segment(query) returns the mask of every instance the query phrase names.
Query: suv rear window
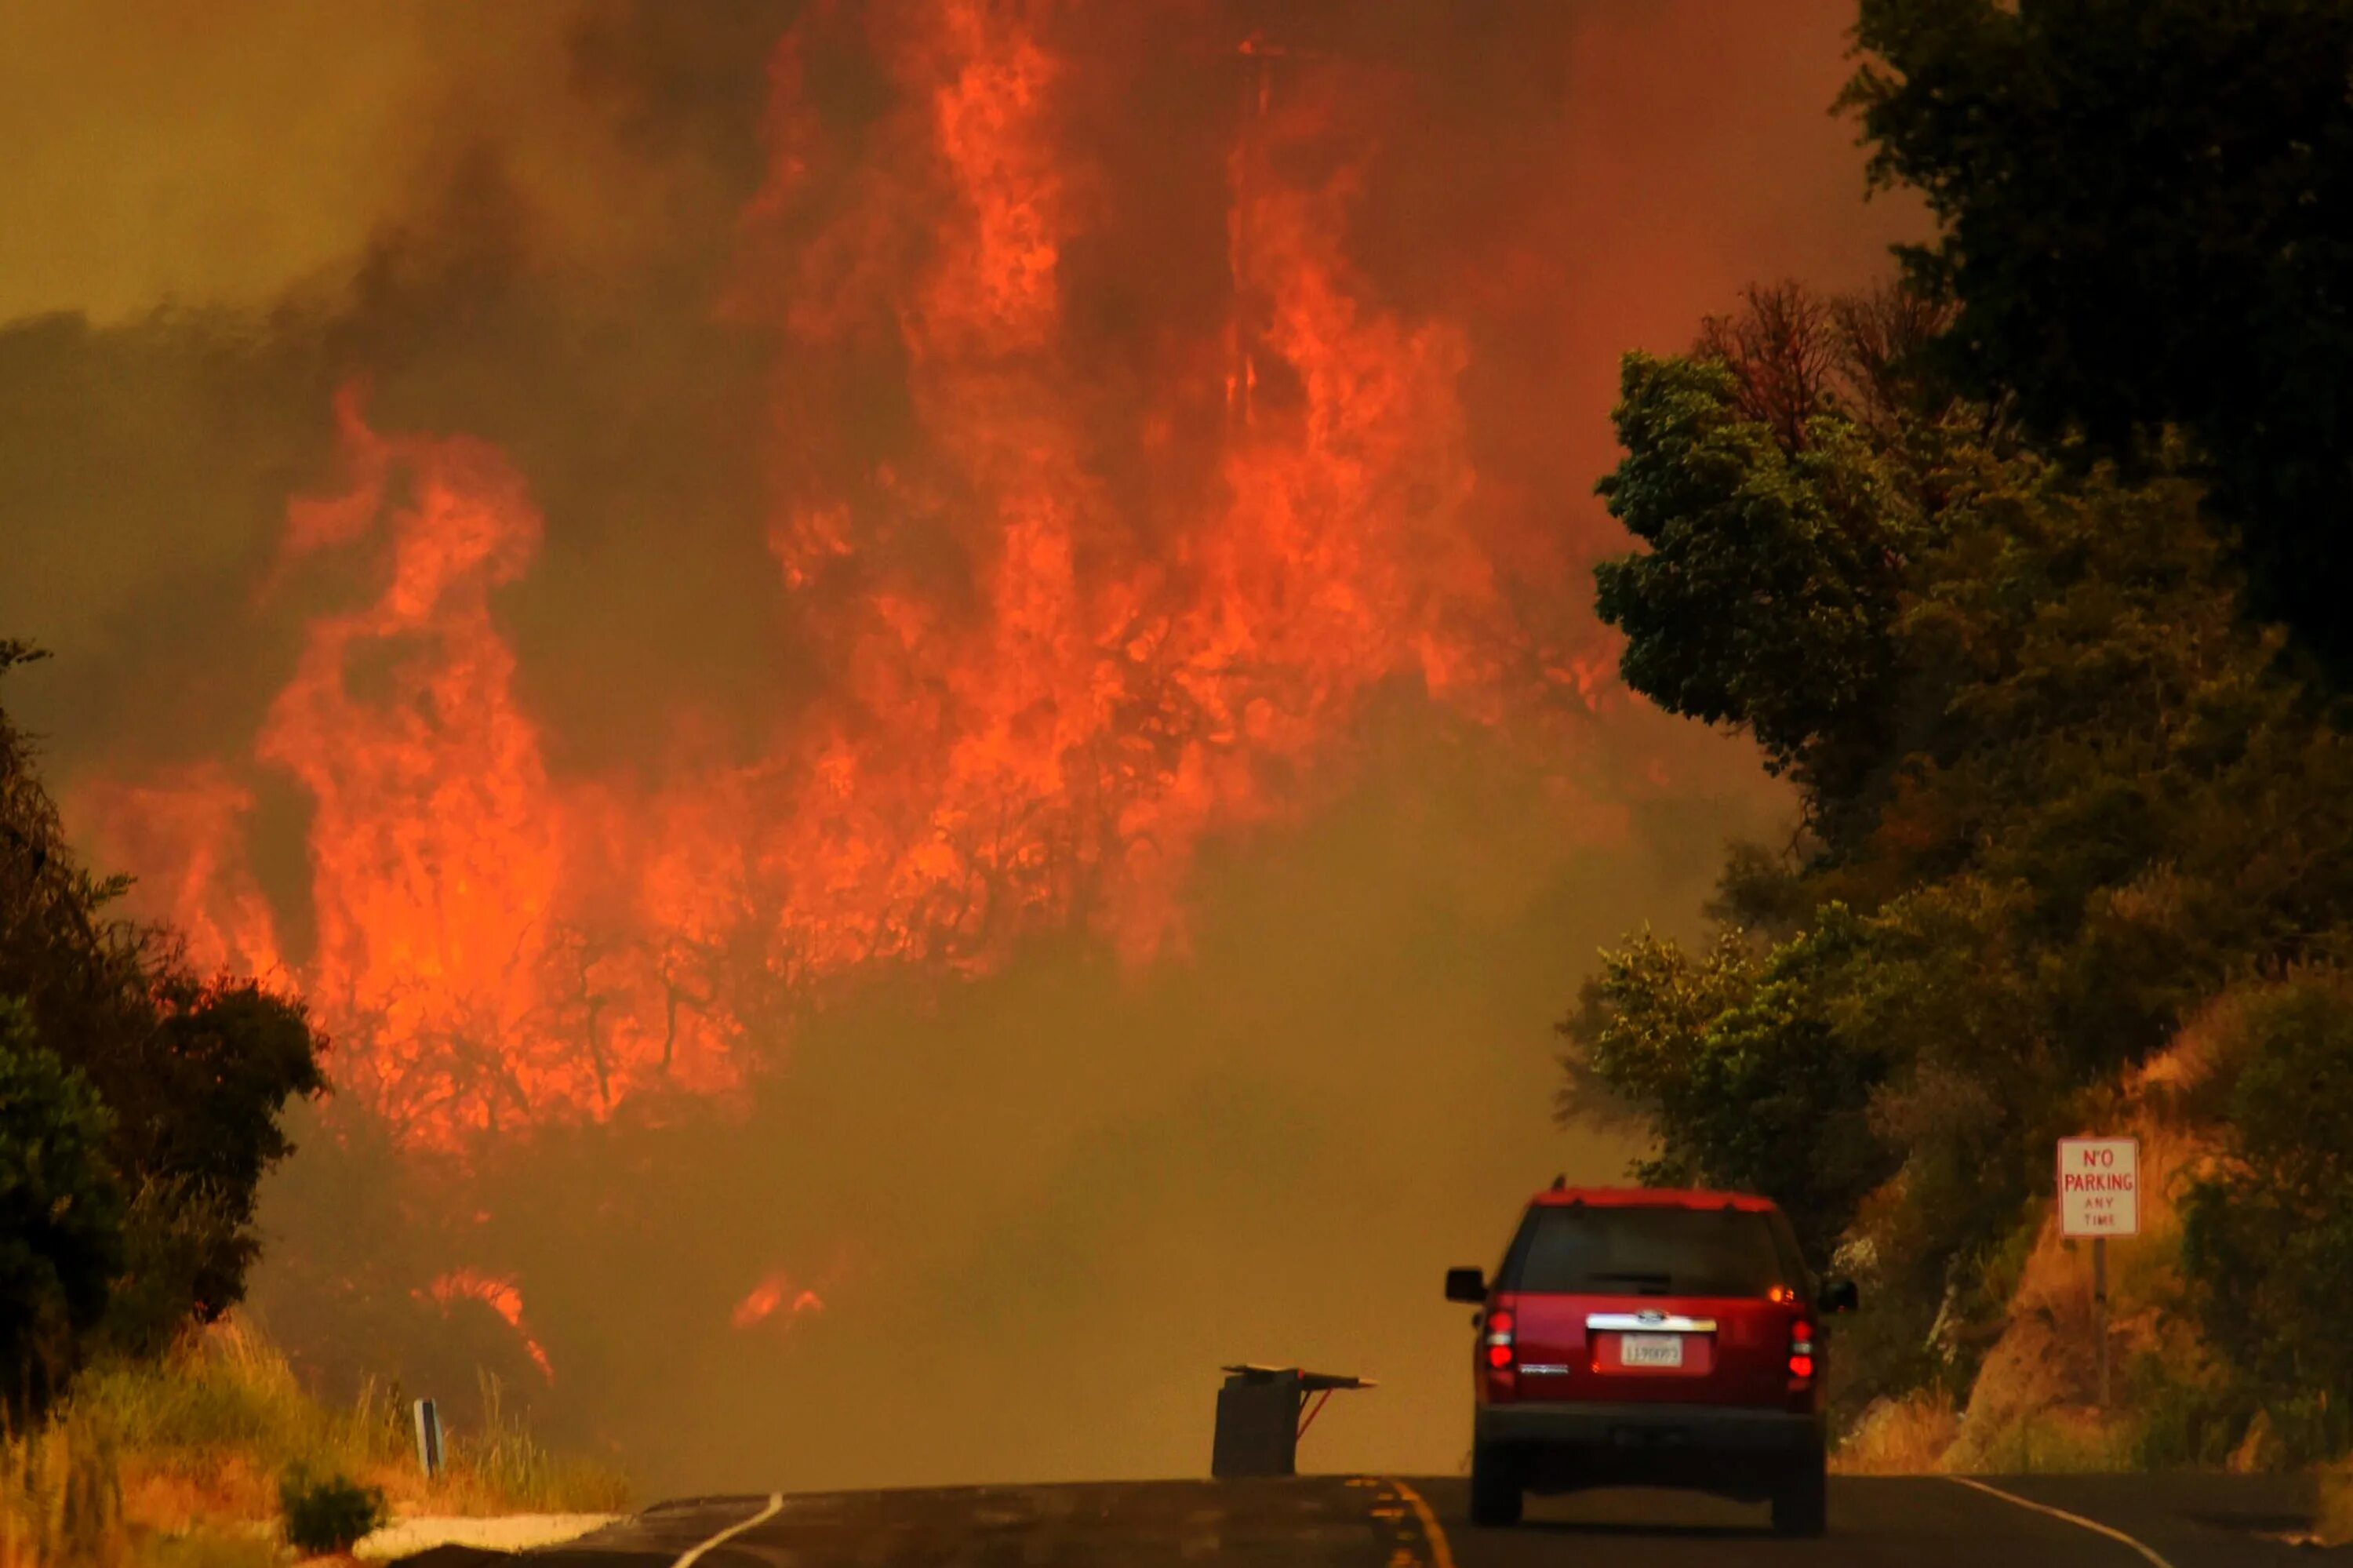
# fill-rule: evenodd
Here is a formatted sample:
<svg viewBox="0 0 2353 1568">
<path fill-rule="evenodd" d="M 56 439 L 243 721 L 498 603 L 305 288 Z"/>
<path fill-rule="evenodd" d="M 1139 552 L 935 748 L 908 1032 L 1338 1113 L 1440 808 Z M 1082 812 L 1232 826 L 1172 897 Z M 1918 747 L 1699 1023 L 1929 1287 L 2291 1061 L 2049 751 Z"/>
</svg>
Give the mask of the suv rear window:
<svg viewBox="0 0 2353 1568">
<path fill-rule="evenodd" d="M 1635 1206 L 1573 1206 L 1532 1209 L 1504 1270 L 1509 1288 L 1531 1292 L 1616 1295 L 1763 1297 L 1775 1286 L 1792 1286 L 1767 1214 L 1736 1210 Z"/>
</svg>

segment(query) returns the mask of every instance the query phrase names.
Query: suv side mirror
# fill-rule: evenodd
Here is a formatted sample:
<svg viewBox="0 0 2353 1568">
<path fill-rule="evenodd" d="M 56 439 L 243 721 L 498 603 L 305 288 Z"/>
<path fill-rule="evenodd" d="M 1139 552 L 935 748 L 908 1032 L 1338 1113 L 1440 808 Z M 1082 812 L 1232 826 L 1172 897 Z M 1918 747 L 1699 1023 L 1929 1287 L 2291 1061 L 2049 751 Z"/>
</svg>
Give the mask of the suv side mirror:
<svg viewBox="0 0 2353 1568">
<path fill-rule="evenodd" d="M 1823 1286 L 1819 1303 L 1820 1310 L 1826 1314 L 1842 1314 L 1856 1311 L 1859 1306 L 1859 1291 L 1854 1280 L 1840 1278 L 1828 1281 Z"/>
<path fill-rule="evenodd" d="M 1445 1287 L 1446 1298 L 1449 1301 L 1478 1305 L 1484 1305 L 1488 1292 L 1482 1271 L 1475 1267 L 1453 1267 L 1447 1271 Z"/>
</svg>

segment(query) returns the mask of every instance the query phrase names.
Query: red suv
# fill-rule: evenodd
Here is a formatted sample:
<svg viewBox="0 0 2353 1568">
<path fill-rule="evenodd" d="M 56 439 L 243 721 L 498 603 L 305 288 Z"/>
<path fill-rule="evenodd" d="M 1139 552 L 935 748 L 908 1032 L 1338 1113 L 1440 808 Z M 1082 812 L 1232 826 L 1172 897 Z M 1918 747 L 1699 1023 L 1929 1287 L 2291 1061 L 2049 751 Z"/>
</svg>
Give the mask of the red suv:
<svg viewBox="0 0 2353 1568">
<path fill-rule="evenodd" d="M 1560 1492 L 1603 1485 L 1680 1485 L 1749 1500 L 1769 1499 L 1777 1531 L 1819 1535 L 1825 1527 L 1822 1317 L 1853 1309 L 1857 1293 L 1850 1281 L 1818 1288 L 1803 1263 L 1789 1222 L 1769 1200 L 1734 1193 L 1642 1189 L 1572 1189 L 1559 1182 L 1533 1200 L 1491 1286 L 1476 1267 L 1449 1270 L 1447 1298 L 1479 1305 L 1472 1493 L 1473 1522 L 1509 1525 L 1520 1517 L 1525 1491 Z"/>
</svg>

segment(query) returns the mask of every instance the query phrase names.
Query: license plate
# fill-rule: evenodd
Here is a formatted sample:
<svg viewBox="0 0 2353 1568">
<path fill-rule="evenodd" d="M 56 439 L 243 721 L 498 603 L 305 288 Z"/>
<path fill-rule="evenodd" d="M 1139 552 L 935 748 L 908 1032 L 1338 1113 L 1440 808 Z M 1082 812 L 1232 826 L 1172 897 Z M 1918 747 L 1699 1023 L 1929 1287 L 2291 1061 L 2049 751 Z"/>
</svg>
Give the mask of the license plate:
<svg viewBox="0 0 2353 1568">
<path fill-rule="evenodd" d="M 1620 1362 L 1627 1367 L 1680 1367 L 1683 1362 L 1683 1338 L 1678 1334 L 1655 1334 L 1629 1333 L 1620 1336 Z"/>
</svg>

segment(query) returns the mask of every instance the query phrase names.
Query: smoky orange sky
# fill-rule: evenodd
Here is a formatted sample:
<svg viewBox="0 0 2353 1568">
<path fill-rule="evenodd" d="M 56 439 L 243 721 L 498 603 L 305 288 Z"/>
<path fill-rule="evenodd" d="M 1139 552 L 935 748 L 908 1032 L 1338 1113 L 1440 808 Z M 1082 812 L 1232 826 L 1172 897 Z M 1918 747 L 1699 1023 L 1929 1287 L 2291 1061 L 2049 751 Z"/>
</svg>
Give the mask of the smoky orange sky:
<svg viewBox="0 0 2353 1568">
<path fill-rule="evenodd" d="M 617 1454 L 650 1492 L 1200 1472 L 1219 1361 L 1295 1361 L 1382 1381 L 1318 1423 L 1310 1467 L 1452 1469 L 1468 1446 L 1462 1322 L 1435 1288 L 1448 1263 L 1492 1260 L 1527 1188 L 1623 1169 L 1623 1138 L 1552 1126 L 1553 1034 L 1599 945 L 1643 922 L 1689 930 L 1727 839 L 1786 833 L 1786 803 L 1743 742 L 1666 719 L 1618 688 L 1588 568 L 1625 543 L 1595 500 L 1620 352 L 1678 349 L 1747 281 L 1873 282 L 1917 211 L 1864 196 L 1852 126 L 1833 117 L 1849 5 L 1645 1 L 588 4 L 17 5 L 1 22 L 0 306 L 0 628 L 58 655 L 10 679 L 81 844 L 214 964 L 301 989 L 332 1037 L 337 1089 L 270 1188 L 256 1308 L 323 1383 L 375 1372 L 457 1397 L 488 1364 L 556 1437 Z"/>
</svg>

